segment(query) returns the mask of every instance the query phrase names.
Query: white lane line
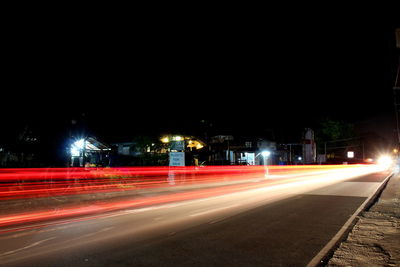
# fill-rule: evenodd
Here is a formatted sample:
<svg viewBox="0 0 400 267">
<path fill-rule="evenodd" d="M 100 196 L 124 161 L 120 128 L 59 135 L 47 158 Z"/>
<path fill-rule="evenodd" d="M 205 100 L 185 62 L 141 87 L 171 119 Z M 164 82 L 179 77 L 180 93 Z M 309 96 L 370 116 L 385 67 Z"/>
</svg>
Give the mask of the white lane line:
<svg viewBox="0 0 400 267">
<path fill-rule="evenodd" d="M 155 210 L 163 209 L 168 208 L 172 208 L 180 206 L 186 204 L 184 203 L 178 203 L 174 204 L 167 204 L 155 206 L 153 206 L 142 208 L 132 209 L 119 211 L 117 215 L 129 214 L 133 214 L 138 213 Z M 110 218 L 112 216 L 111 214 Z"/>
<path fill-rule="evenodd" d="M 100 233 L 111 230 L 112 229 L 116 227 L 106 227 L 108 228 L 101 229 L 101 230 L 86 234 L 79 237 L 80 238 L 86 238 Z"/>
<path fill-rule="evenodd" d="M 23 250 L 25 250 L 33 247 L 45 242 L 56 238 L 57 237 L 52 237 L 50 238 L 49 238 L 39 241 L 36 242 L 27 246 L 14 250 L 6 252 L 0 254 L 0 256 L 5 256 L 19 252 Z"/>
<path fill-rule="evenodd" d="M 235 204 L 233 205 L 227 206 L 219 208 L 214 209 L 201 212 L 189 215 L 191 217 L 201 216 L 202 215 L 211 213 L 219 211 L 224 210 L 235 207 L 240 206 L 240 204 Z"/>
<path fill-rule="evenodd" d="M 224 217 L 217 219 L 209 222 L 209 224 L 214 224 L 222 221 L 226 219 L 228 217 Z"/>
</svg>

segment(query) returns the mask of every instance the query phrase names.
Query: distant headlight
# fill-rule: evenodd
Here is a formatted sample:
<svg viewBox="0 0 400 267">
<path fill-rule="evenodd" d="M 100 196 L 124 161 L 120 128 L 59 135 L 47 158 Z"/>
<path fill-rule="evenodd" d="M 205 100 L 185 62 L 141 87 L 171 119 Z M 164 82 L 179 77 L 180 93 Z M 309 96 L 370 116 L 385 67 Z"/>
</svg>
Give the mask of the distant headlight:
<svg viewBox="0 0 400 267">
<path fill-rule="evenodd" d="M 388 156 L 384 155 L 386 156 L 381 156 L 378 160 L 377 162 L 378 164 L 379 165 L 386 169 L 390 167 L 393 163 L 393 159 L 389 156 Z"/>
</svg>

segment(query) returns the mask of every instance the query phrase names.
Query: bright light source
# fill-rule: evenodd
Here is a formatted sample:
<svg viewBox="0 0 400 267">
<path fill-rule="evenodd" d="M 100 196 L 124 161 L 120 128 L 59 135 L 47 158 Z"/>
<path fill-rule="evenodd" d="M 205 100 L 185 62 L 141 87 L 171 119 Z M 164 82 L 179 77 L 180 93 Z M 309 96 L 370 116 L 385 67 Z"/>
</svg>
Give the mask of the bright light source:
<svg viewBox="0 0 400 267">
<path fill-rule="evenodd" d="M 302 159 L 302 157 L 298 157 L 298 160 L 301 161 Z"/>
<path fill-rule="evenodd" d="M 347 154 L 347 158 L 354 158 L 354 151 L 348 151 Z"/>
<path fill-rule="evenodd" d="M 73 146 L 72 146 L 70 150 L 71 156 L 80 156 L 80 150 L 77 148 Z"/>
<path fill-rule="evenodd" d="M 82 149 L 84 148 L 84 144 L 85 140 L 83 139 L 81 139 L 79 140 L 75 142 L 74 142 L 73 146 L 77 148 L 78 149 Z"/>
<path fill-rule="evenodd" d="M 174 136 L 173 139 L 175 141 L 182 141 L 183 139 L 183 137 L 179 136 Z"/>
<path fill-rule="evenodd" d="M 71 156 L 80 156 L 81 152 L 84 148 L 85 144 L 85 140 L 83 139 L 79 139 L 72 144 L 70 148 L 70 152 Z"/>
<path fill-rule="evenodd" d="M 379 163 L 377 164 L 386 169 L 388 169 L 390 167 L 393 162 L 393 159 L 389 156 L 384 155 L 386 156 L 382 156 L 378 159 L 377 163 Z"/>
<path fill-rule="evenodd" d="M 262 151 L 261 154 L 263 157 L 267 157 L 270 156 L 271 152 L 266 150 L 264 151 Z"/>
<path fill-rule="evenodd" d="M 161 142 L 165 143 L 169 143 L 169 139 L 166 135 L 166 137 L 163 137 L 161 140 Z"/>
</svg>

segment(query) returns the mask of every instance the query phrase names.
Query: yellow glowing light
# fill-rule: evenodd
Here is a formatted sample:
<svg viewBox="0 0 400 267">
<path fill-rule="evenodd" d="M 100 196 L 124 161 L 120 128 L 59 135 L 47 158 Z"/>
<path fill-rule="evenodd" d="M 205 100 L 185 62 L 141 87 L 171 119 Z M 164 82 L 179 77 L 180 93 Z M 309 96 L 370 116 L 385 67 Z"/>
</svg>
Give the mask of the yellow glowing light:
<svg viewBox="0 0 400 267">
<path fill-rule="evenodd" d="M 169 138 L 167 137 L 163 137 L 161 140 L 161 142 L 165 143 L 169 143 Z"/>
<path fill-rule="evenodd" d="M 173 139 L 175 141 L 182 141 L 183 139 L 183 137 L 179 136 L 174 136 Z"/>
<path fill-rule="evenodd" d="M 187 147 L 192 148 L 200 149 L 204 147 L 204 146 L 205 145 L 200 142 L 196 140 L 189 140 L 188 143 Z"/>
</svg>

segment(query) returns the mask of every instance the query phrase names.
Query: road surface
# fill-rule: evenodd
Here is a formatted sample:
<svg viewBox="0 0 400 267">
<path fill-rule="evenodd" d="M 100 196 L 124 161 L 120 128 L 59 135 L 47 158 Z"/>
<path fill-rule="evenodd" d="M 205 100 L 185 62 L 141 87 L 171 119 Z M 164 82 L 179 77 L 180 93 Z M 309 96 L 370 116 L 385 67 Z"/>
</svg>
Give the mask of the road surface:
<svg viewBox="0 0 400 267">
<path fill-rule="evenodd" d="M 286 266 L 291 265 L 306 266 L 342 228 L 345 224 L 368 198 L 374 194 L 388 176 L 387 172 L 361 173 L 356 177 L 333 173 L 321 174 L 324 178 L 314 176 L 307 180 L 297 180 L 284 183 L 265 183 L 270 177 L 257 179 L 240 185 L 245 190 L 233 190 L 220 194 L 203 195 L 199 198 L 185 199 L 140 207 L 128 208 L 99 213 L 0 228 L 0 266 L 219 266 L 223 265 L 234 266 Z"/>
</svg>

